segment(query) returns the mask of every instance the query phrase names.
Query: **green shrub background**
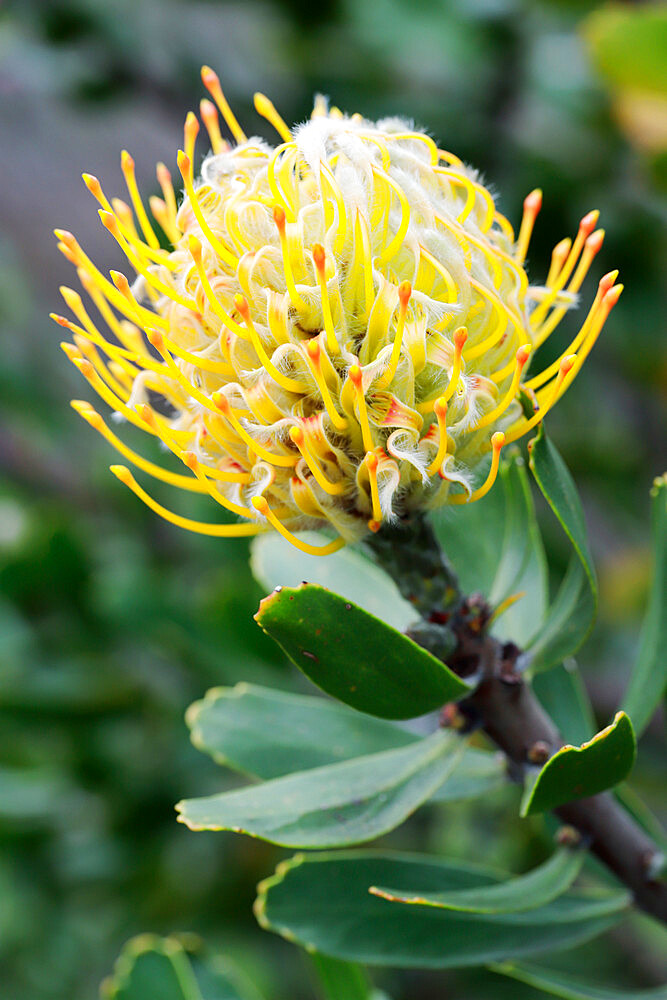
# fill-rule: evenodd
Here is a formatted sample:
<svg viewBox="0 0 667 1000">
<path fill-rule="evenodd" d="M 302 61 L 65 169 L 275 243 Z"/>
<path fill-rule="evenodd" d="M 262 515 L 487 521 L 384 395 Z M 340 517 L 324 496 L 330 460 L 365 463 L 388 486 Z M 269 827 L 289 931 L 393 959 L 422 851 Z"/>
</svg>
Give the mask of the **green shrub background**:
<svg viewBox="0 0 667 1000">
<path fill-rule="evenodd" d="M 614 13 L 591 3 L 506 0 L 281 0 L 247 0 L 234 3 L 175 0 L 19 0 L 0 13 L 0 470 L 0 978 L 4 1000 L 82 1000 L 93 997 L 125 939 L 141 931 L 196 931 L 214 948 L 234 951 L 272 1000 L 300 1000 L 317 995 L 305 961 L 294 948 L 256 928 L 251 912 L 255 884 L 288 852 L 229 834 L 191 833 L 175 822 L 174 802 L 230 786 L 235 782 L 189 744 L 185 708 L 211 686 L 249 680 L 287 689 L 302 686 L 251 618 L 262 593 L 249 574 L 246 543 L 195 538 L 160 522 L 107 472 L 114 454 L 68 407 L 69 398 L 92 396 L 59 349 L 60 331 L 46 316 L 61 307 L 58 286 L 76 279 L 56 249 L 53 226 L 71 228 L 103 270 L 123 265 L 79 176 L 84 169 L 99 175 L 108 193 L 121 193 L 120 149 L 133 153 L 145 195 L 155 190 L 154 162 L 163 158 L 174 172 L 185 112 L 203 97 L 198 67 L 212 64 L 247 132 L 271 135 L 252 107 L 253 90 L 266 91 L 289 122 L 305 119 L 317 90 L 342 108 L 369 116 L 406 115 L 484 173 L 509 218 L 517 221 L 523 196 L 538 184 L 546 195 L 531 251 L 533 281 L 546 275 L 551 248 L 591 207 L 599 207 L 608 236 L 593 273 L 619 267 L 626 290 L 589 362 L 548 424 L 582 491 L 602 586 L 601 618 L 580 660 L 600 723 L 608 721 L 625 687 L 649 580 L 648 491 L 652 477 L 665 468 L 664 405 L 667 372 L 658 278 L 665 264 L 664 220 L 667 155 L 636 119 L 629 129 L 617 106 L 627 96 L 660 91 L 660 31 L 614 32 Z M 517 824 L 507 808 L 516 792 L 510 789 L 484 803 L 452 807 L 436 823 L 421 814 L 385 840 L 392 845 L 440 850 L 522 870 L 545 855 L 545 833 L 540 820 Z M 638 916 L 608 950 L 588 946 L 588 966 L 622 982 L 658 982 L 663 936 Z M 536 998 L 535 991 L 479 973 L 383 977 L 396 1000 L 426 1000 L 437 987 L 453 998 Z M 646 736 L 633 784 L 654 803 L 659 793 L 659 723 Z M 545 518 L 551 564 L 557 573 L 566 559 L 565 542 Z M 553 340 L 556 354 L 576 328 L 574 316 Z M 641 18 L 649 7 L 618 7 Z M 588 279 L 583 299 L 592 300 L 595 279 Z"/>
</svg>

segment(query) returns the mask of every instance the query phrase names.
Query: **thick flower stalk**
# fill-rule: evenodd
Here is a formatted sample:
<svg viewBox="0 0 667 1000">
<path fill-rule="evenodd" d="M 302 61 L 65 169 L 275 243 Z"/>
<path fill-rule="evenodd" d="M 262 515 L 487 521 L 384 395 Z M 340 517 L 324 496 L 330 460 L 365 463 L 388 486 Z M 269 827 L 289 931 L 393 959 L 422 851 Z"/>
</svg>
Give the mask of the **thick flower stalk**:
<svg viewBox="0 0 667 1000">
<path fill-rule="evenodd" d="M 89 402 L 73 401 L 73 407 L 131 463 L 146 474 L 186 490 L 206 494 L 242 521 L 232 524 L 194 522 L 160 506 L 123 464 L 111 470 L 160 516 L 191 530 L 215 536 L 251 535 L 272 527 L 309 552 L 325 554 L 399 517 L 424 509 L 476 501 L 494 484 L 501 447 L 534 428 L 573 382 L 621 291 L 616 271 L 605 276 L 577 335 L 558 360 L 527 378 L 530 356 L 546 340 L 572 305 L 604 237 L 595 211 L 582 218 L 576 238 L 557 244 L 544 285 L 530 286 L 524 263 L 542 192 L 527 196 L 518 237 L 474 172 L 401 119 L 370 122 L 357 115 L 347 117 L 318 97 L 310 121 L 290 130 L 264 95 L 255 95 L 256 109 L 275 127 L 283 142 L 275 148 L 245 135 L 225 100 L 217 76 L 206 67 L 201 75 L 216 104 L 202 100 L 201 111 L 211 149 L 196 178 L 193 168 L 199 120 L 189 113 L 178 163 L 184 192 L 179 206 L 168 169 L 159 163 L 156 174 L 164 196 L 149 198 L 152 222 L 138 191 L 132 158 L 124 151 L 121 161 L 131 203 L 107 198 L 97 178 L 84 174 L 85 183 L 100 205 L 101 221 L 128 257 L 134 280 L 112 270 L 110 280 L 96 267 L 70 232 L 56 230 L 60 248 L 75 266 L 90 303 L 69 287 L 61 291 L 76 320 L 53 316 L 75 335 L 64 351 L 116 415 L 155 436 L 185 464 L 178 474 L 141 457 L 124 444 Z M 336 538 L 324 546 L 308 545 L 293 532 L 331 526 Z M 222 139 L 216 105 L 233 137 L 233 146 Z"/>
</svg>

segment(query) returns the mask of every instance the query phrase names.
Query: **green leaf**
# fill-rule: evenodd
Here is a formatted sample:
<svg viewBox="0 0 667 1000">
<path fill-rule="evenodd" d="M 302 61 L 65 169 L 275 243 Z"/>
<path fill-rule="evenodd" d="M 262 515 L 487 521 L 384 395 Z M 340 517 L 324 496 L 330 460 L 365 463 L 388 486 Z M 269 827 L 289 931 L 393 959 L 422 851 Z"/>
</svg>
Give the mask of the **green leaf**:
<svg viewBox="0 0 667 1000">
<path fill-rule="evenodd" d="M 408 746 L 290 775 L 240 790 L 182 802 L 178 806 L 179 820 L 195 830 L 233 830 L 285 846 L 315 847 L 348 845 L 374 839 L 399 825 L 442 784 L 459 759 L 460 739 L 455 733 L 439 731 L 431 736 Z"/>
<path fill-rule="evenodd" d="M 667 1000 L 667 985 L 648 989 L 636 989 L 628 990 L 598 985 L 576 979 L 559 971 L 554 971 L 527 964 L 504 963 L 491 966 L 493 971 L 534 987 L 563 1000 Z"/>
<path fill-rule="evenodd" d="M 470 865 L 449 863 L 440 859 L 373 851 L 299 855 L 280 865 L 274 876 L 261 883 L 255 912 L 260 924 L 307 948 L 347 960 L 394 967 L 445 968 L 466 967 L 570 947 L 605 931 L 619 919 L 619 914 L 630 905 L 629 893 L 587 895 L 568 893 L 538 909 L 524 913 L 479 915 L 435 908 L 389 903 L 367 892 L 370 885 L 392 885 L 399 889 L 431 892 L 475 889 L 498 883 L 498 873 Z"/>
<path fill-rule="evenodd" d="M 537 437 L 530 441 L 530 466 L 539 487 L 555 514 L 573 546 L 573 553 L 568 570 L 544 623 L 528 646 L 530 672 L 535 673 L 547 669 L 565 660 L 575 652 L 590 633 L 596 616 L 598 595 L 595 572 L 589 550 L 584 515 L 574 482 L 562 458 L 541 427 Z"/>
<path fill-rule="evenodd" d="M 566 892 L 570 887 L 581 870 L 585 856 L 584 851 L 561 847 L 547 862 L 525 875 L 518 876 L 496 884 L 473 889 L 418 893 L 386 887 L 371 887 L 370 892 L 389 901 L 477 913 L 511 913 L 537 909 Z"/>
<path fill-rule="evenodd" d="M 564 740 L 573 744 L 579 744 L 590 738 L 595 731 L 595 722 L 590 701 L 575 661 L 571 659 L 567 662 L 535 676 L 532 683 L 533 688 L 538 698 L 557 726 Z"/>
<path fill-rule="evenodd" d="M 638 655 L 622 707 L 631 716 L 637 735 L 641 734 L 648 724 L 665 691 L 667 680 L 667 615 L 664 610 L 667 605 L 667 473 L 655 481 L 651 494 L 653 499 L 652 510 L 652 545 L 654 564 L 652 589 L 641 633 Z"/>
<path fill-rule="evenodd" d="M 373 989 L 368 976 L 363 968 L 356 963 L 345 962 L 316 952 L 312 952 L 310 957 L 316 969 L 320 982 L 324 989 L 324 994 L 327 1000 L 373 1000 Z"/>
<path fill-rule="evenodd" d="M 454 771 L 431 797 L 431 801 L 440 802 L 462 801 L 481 797 L 507 783 L 507 772 L 506 761 L 502 754 L 478 750 L 470 747 L 466 747 Z"/>
<path fill-rule="evenodd" d="M 631 721 L 624 712 L 618 712 L 613 723 L 579 746 L 565 746 L 550 758 L 537 774 L 534 782 L 528 785 L 522 803 L 521 816 L 548 811 L 575 800 L 592 796 L 615 786 L 626 777 L 632 768 L 636 754 L 636 741 Z"/>
<path fill-rule="evenodd" d="M 247 776 L 264 780 L 413 744 L 421 737 L 394 723 L 361 714 L 346 706 L 325 698 L 292 694 L 243 683 L 231 688 L 218 688 L 210 690 L 204 699 L 193 704 L 186 715 L 194 745 L 208 753 L 219 763 Z M 468 799 L 485 794 L 505 781 L 505 766 L 502 755 L 466 747 L 454 772 L 431 798 L 441 801 Z"/>
<path fill-rule="evenodd" d="M 496 605 L 519 591 L 525 595 L 505 612 L 492 631 L 501 638 L 510 638 L 522 645 L 526 644 L 541 622 L 546 611 L 547 595 L 546 564 L 524 461 L 518 448 L 513 448 L 501 463 L 500 472 L 502 487 L 493 490 L 478 502 L 457 508 L 455 513 L 437 512 L 432 519 L 437 536 L 456 572 L 464 592 L 481 591 Z"/>
<path fill-rule="evenodd" d="M 501 467 L 500 474 L 505 495 L 505 522 L 503 539 L 494 579 L 488 597 L 493 606 L 518 593 L 523 595 L 504 612 L 492 629 L 495 635 L 504 640 L 511 640 L 522 646 L 526 646 L 540 626 L 546 614 L 548 599 L 548 587 L 546 561 L 535 513 L 526 466 L 517 448 L 506 463 Z"/>
<path fill-rule="evenodd" d="M 493 488 L 486 496 L 472 504 L 464 504 L 454 508 L 442 508 L 431 515 L 434 530 L 445 554 L 452 564 L 464 593 L 481 592 L 486 596 L 490 594 L 498 571 L 500 545 L 505 533 L 506 514 L 505 491 Z"/>
<path fill-rule="evenodd" d="M 255 578 L 268 593 L 278 586 L 297 587 L 302 581 L 320 585 L 352 602 L 400 631 L 405 631 L 416 619 L 415 609 L 400 594 L 393 580 L 375 564 L 357 550 L 347 546 L 324 559 L 315 559 L 298 549 L 274 531 L 259 536 L 253 540 L 251 547 L 251 569 Z M 317 544 L 321 538 L 315 533 L 303 533 L 298 536 Z"/>
<path fill-rule="evenodd" d="M 186 718 L 194 745 L 211 755 L 216 762 L 249 776 L 265 780 L 411 744 L 420 738 L 390 722 L 364 715 L 326 698 L 291 694 L 240 682 L 234 688 L 215 688 L 188 709 Z"/>
<path fill-rule="evenodd" d="M 118 958 L 113 976 L 103 983 L 101 993 L 105 1000 L 201 1000 L 261 1000 L 260 995 L 239 969 L 228 958 L 200 956 L 201 948 L 197 940 L 189 936 L 183 940 L 174 936 L 162 938 L 152 935 L 141 935 L 128 942 Z"/>
<path fill-rule="evenodd" d="M 275 639 L 294 663 L 316 684 L 327 693 L 358 710 L 384 718 L 405 719 L 425 714 L 464 694 L 469 690 L 466 684 L 438 660 L 411 640 L 345 599 L 316 585 L 303 584 L 297 588 L 283 588 L 274 592 L 262 601 L 255 618 L 266 633 Z"/>
</svg>

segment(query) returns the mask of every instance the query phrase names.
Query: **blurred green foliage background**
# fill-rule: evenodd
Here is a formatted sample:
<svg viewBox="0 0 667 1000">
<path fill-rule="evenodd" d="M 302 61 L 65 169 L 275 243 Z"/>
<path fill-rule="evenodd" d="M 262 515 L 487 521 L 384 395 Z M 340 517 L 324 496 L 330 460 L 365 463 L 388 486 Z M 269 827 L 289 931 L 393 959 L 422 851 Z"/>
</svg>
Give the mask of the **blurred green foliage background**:
<svg viewBox="0 0 667 1000">
<path fill-rule="evenodd" d="M 232 781 L 190 745 L 183 711 L 210 686 L 246 680 L 286 687 L 299 683 L 250 618 L 262 594 L 249 575 L 245 542 L 198 539 L 160 522 L 107 472 L 113 453 L 67 406 L 70 396 L 89 398 L 88 389 L 59 350 L 60 332 L 45 315 L 61 308 L 58 284 L 73 282 L 72 271 L 56 250 L 53 226 L 70 228 L 103 270 L 123 265 L 79 177 L 82 169 L 98 174 L 108 191 L 121 192 L 120 148 L 133 153 L 145 194 L 155 190 L 154 162 L 163 158 L 173 169 L 185 112 L 203 96 L 198 73 L 202 62 L 214 66 L 245 129 L 270 136 L 251 104 L 255 89 L 268 93 L 289 122 L 306 118 L 315 91 L 366 117 L 405 114 L 483 172 L 509 218 L 517 221 L 523 196 L 538 184 L 546 195 L 529 260 L 533 280 L 544 278 L 551 249 L 591 206 L 600 208 L 607 236 L 595 273 L 619 267 L 627 289 L 590 361 L 548 424 L 583 493 L 602 587 L 601 621 L 580 659 L 599 721 L 606 722 L 621 699 L 649 577 L 648 492 L 652 477 L 665 469 L 664 402 L 667 371 L 660 285 L 665 263 L 667 8 L 663 5 L 599 5 L 581 0 L 289 0 L 115 0 L 18 0 L 0 12 L 0 324 L 2 336 L 0 395 L 0 970 L 3 1000 L 82 1000 L 93 997 L 125 939 L 140 931 L 197 931 L 215 948 L 236 951 L 272 1000 L 299 1000 L 316 994 L 303 959 L 284 942 L 261 933 L 250 916 L 255 882 L 270 871 L 281 853 L 267 845 L 222 834 L 192 834 L 175 822 L 174 802 L 219 789 Z M 478 858 L 522 870 L 545 851 L 540 822 L 517 824 L 511 788 L 498 801 L 454 808 L 435 823 L 420 815 L 388 841 Z M 535 991 L 482 974 L 387 977 L 395 999 L 537 997 Z M 638 919 L 610 949 L 589 949 L 587 963 L 624 981 L 654 983 L 659 976 L 659 941 L 646 921 Z M 659 724 L 644 738 L 633 784 L 659 809 Z M 542 510 L 554 574 L 564 566 L 565 542 Z M 551 349 L 559 353 L 577 321 L 573 316 Z"/>
</svg>

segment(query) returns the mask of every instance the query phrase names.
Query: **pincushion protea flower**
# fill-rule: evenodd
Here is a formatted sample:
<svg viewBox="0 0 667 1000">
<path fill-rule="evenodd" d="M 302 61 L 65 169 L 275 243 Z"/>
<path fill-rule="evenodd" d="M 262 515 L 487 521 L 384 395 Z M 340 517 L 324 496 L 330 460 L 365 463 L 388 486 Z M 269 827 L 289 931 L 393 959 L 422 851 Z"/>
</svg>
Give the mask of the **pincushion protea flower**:
<svg viewBox="0 0 667 1000">
<path fill-rule="evenodd" d="M 188 472 L 172 472 L 130 451 L 89 402 L 73 401 L 73 407 L 131 463 L 151 476 L 186 490 L 207 494 L 244 521 L 234 524 L 201 523 L 180 516 L 157 504 L 123 464 L 111 470 L 159 515 L 192 531 L 219 536 L 251 535 L 271 526 L 304 550 L 323 555 L 400 515 L 419 509 L 476 501 L 488 491 L 496 477 L 501 447 L 534 428 L 574 380 L 621 291 L 616 272 L 606 275 L 577 336 L 557 361 L 525 381 L 530 354 L 551 334 L 575 298 L 604 236 L 594 211 L 582 218 L 576 238 L 556 245 L 545 285 L 531 287 L 523 265 L 542 193 L 535 190 L 526 198 L 518 238 L 473 170 L 402 120 L 367 121 L 358 115 L 346 116 L 318 97 L 310 121 L 289 130 L 267 98 L 256 94 L 255 105 L 284 141 L 275 148 L 244 134 L 224 97 L 217 76 L 205 66 L 201 76 L 216 104 L 202 100 L 201 109 L 211 148 L 196 179 L 193 168 L 199 120 L 190 112 L 178 161 L 184 193 L 179 207 L 168 169 L 159 163 L 156 174 L 164 196 L 149 198 L 150 211 L 164 234 L 159 237 L 139 195 L 132 158 L 124 151 L 121 162 L 131 204 L 107 198 L 95 176 L 82 175 L 99 204 L 102 222 L 124 251 L 136 276 L 132 284 L 118 271 L 105 278 L 69 231 L 56 230 L 60 249 L 76 267 L 81 283 L 109 332 L 103 333 L 79 294 L 66 287 L 61 292 L 78 322 L 54 315 L 75 337 L 63 350 L 114 412 L 157 438 L 183 462 Z M 293 532 L 329 525 L 336 529 L 337 539 L 323 546 L 308 545 Z M 233 137 L 233 146 L 222 139 L 216 105 Z M 479 475 L 490 452 L 490 471 Z"/>
</svg>

